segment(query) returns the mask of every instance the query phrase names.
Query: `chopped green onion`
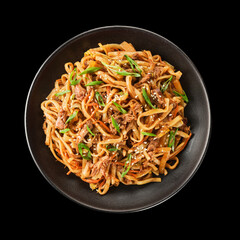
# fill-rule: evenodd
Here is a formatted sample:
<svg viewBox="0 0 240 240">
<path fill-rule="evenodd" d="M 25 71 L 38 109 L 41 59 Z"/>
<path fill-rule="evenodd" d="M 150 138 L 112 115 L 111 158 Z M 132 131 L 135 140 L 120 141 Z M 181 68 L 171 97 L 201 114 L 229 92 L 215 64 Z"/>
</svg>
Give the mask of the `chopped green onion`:
<svg viewBox="0 0 240 240">
<path fill-rule="evenodd" d="M 67 128 L 65 129 L 60 130 L 60 133 L 65 133 L 71 130 L 68 128 Z"/>
<path fill-rule="evenodd" d="M 117 71 L 116 73 L 123 76 L 131 76 L 138 77 L 142 76 L 138 73 L 133 73 L 125 71 L 119 71 L 121 72 Z"/>
<path fill-rule="evenodd" d="M 116 148 L 110 148 L 106 150 L 110 151 L 118 151 L 118 149 Z"/>
<path fill-rule="evenodd" d="M 88 132 L 93 136 L 95 136 L 95 135 L 88 126 L 89 125 L 86 125 L 87 127 Z"/>
<path fill-rule="evenodd" d="M 77 79 L 79 80 L 74 80 L 70 81 L 70 85 L 74 85 L 74 86 L 78 84 L 79 83 L 81 79 Z M 74 79 L 76 79 L 75 77 Z"/>
<path fill-rule="evenodd" d="M 131 167 L 131 161 L 132 155 L 130 154 L 128 154 L 127 159 L 126 163 L 125 161 L 124 169 L 122 170 L 124 170 L 121 175 L 122 178 L 127 174 Z M 129 164 L 128 168 L 126 169 L 127 164 Z"/>
<path fill-rule="evenodd" d="M 81 79 L 76 80 L 77 74 L 75 74 L 74 79 L 72 79 L 73 73 L 76 72 L 76 68 L 71 72 L 70 76 L 69 81 L 70 79 L 70 85 L 77 85 L 80 81 Z"/>
<path fill-rule="evenodd" d="M 109 65 L 101 61 L 102 64 L 107 68 L 114 71 L 122 70 L 123 69 L 119 66 Z"/>
<path fill-rule="evenodd" d="M 78 147 L 79 152 L 83 159 L 90 160 L 91 160 L 91 152 L 88 146 L 82 143 L 80 143 L 79 142 Z M 83 148 L 87 150 L 88 152 L 87 151 L 87 156 L 84 156 L 83 153 Z"/>
<path fill-rule="evenodd" d="M 141 132 L 142 135 L 152 136 L 156 136 L 157 135 L 152 133 L 146 132 Z"/>
<path fill-rule="evenodd" d="M 57 97 L 65 94 L 69 92 L 71 92 L 71 90 L 64 90 L 66 91 L 59 92 L 54 95 L 57 96 Z"/>
<path fill-rule="evenodd" d="M 109 65 L 103 62 L 101 62 L 103 65 L 112 71 L 113 71 L 120 75 L 125 76 L 130 76 L 139 77 L 142 76 L 138 73 L 133 73 L 125 71 L 119 66 L 115 66 Z"/>
<path fill-rule="evenodd" d="M 72 77 L 74 73 L 75 71 L 76 73 L 76 67 L 71 73 L 69 78 L 70 82 L 72 81 Z"/>
<path fill-rule="evenodd" d="M 108 145 L 106 145 L 106 149 L 109 151 L 117 151 L 120 150 L 114 147 L 112 147 L 108 149 Z"/>
<path fill-rule="evenodd" d="M 117 103 L 113 101 L 112 102 L 117 108 L 121 113 L 125 114 L 128 112 L 126 110 L 121 107 L 122 106 Z"/>
<path fill-rule="evenodd" d="M 93 81 L 89 83 L 84 86 L 90 86 L 99 85 L 104 82 L 101 81 Z"/>
<path fill-rule="evenodd" d="M 137 63 L 130 57 L 126 55 L 123 56 L 129 61 L 127 62 L 129 62 L 131 67 L 134 72 L 135 72 L 135 69 L 137 69 L 139 73 L 140 72 L 141 74 L 142 71 Z"/>
<path fill-rule="evenodd" d="M 120 133 L 120 129 L 118 124 L 115 119 L 111 116 L 112 123 L 115 128 L 116 129 L 118 133 Z"/>
<path fill-rule="evenodd" d="M 97 100 L 99 104 L 100 105 L 104 107 L 105 107 L 105 104 L 101 95 L 97 90 L 95 93 L 95 95 Z"/>
<path fill-rule="evenodd" d="M 142 89 L 142 94 L 145 100 L 148 104 L 150 106 L 154 109 L 155 109 L 157 108 L 153 106 L 146 92 L 145 88 Z"/>
<path fill-rule="evenodd" d="M 190 102 L 189 101 L 189 100 L 185 92 L 184 91 L 183 89 L 183 94 L 180 93 L 176 91 L 173 91 L 174 94 L 178 96 L 181 96 L 186 103 Z"/>
<path fill-rule="evenodd" d="M 101 67 L 90 67 L 88 68 L 79 74 L 80 75 L 91 73 L 95 72 L 101 69 Z"/>
<path fill-rule="evenodd" d="M 173 77 L 172 75 L 166 82 L 165 81 L 161 88 L 162 93 L 167 90 L 168 87 L 170 82 L 171 82 L 171 81 Z"/>
<path fill-rule="evenodd" d="M 175 136 L 178 130 L 178 127 L 175 132 L 171 131 L 170 132 L 169 140 L 168 143 L 168 147 L 171 147 L 172 151 L 174 151 L 175 140 Z"/>
<path fill-rule="evenodd" d="M 75 111 L 72 115 L 70 115 L 66 122 L 65 123 L 65 124 L 69 122 L 70 121 L 75 118 L 78 112 L 79 111 Z"/>
</svg>

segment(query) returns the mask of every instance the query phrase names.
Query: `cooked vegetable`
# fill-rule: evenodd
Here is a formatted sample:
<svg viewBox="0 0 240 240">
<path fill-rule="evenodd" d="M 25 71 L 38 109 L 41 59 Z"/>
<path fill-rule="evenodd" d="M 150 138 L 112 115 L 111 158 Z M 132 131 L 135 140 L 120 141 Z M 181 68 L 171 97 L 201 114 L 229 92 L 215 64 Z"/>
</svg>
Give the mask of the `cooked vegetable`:
<svg viewBox="0 0 240 240">
<path fill-rule="evenodd" d="M 156 136 L 157 135 L 152 133 L 146 132 L 141 132 L 142 135 L 152 136 Z"/>
<path fill-rule="evenodd" d="M 172 76 L 165 82 L 164 83 L 161 88 L 162 93 L 167 90 L 167 89 L 169 85 L 172 80 L 173 76 Z"/>
<path fill-rule="evenodd" d="M 70 84 L 71 85 L 77 85 L 80 81 L 81 79 L 76 80 L 77 74 L 75 74 L 74 78 L 73 80 L 72 77 L 75 71 L 75 73 L 76 73 L 76 67 L 71 73 L 69 78 Z"/>
<path fill-rule="evenodd" d="M 115 128 L 118 132 L 119 133 L 121 133 L 120 130 L 119 126 L 115 119 L 114 120 L 113 116 L 111 116 L 112 123 Z"/>
<path fill-rule="evenodd" d="M 125 71 L 119 66 L 117 66 L 109 65 L 103 62 L 101 62 L 103 65 L 112 71 L 113 71 L 120 75 L 125 76 L 130 76 L 139 77 L 142 76 L 138 73 L 133 73 Z"/>
<path fill-rule="evenodd" d="M 84 86 L 90 86 L 99 85 L 104 82 L 101 81 L 93 81 L 89 83 Z"/>
<path fill-rule="evenodd" d="M 121 113 L 125 114 L 128 112 L 126 110 L 121 107 L 122 106 L 117 103 L 113 101 L 112 102 L 117 108 Z"/>
<path fill-rule="evenodd" d="M 78 147 L 79 152 L 83 159 L 90 160 L 91 160 L 91 154 L 90 150 L 88 146 L 82 143 L 80 143 L 79 142 Z M 88 152 L 87 151 L 87 156 L 83 155 L 83 148 L 87 150 Z"/>
<path fill-rule="evenodd" d="M 65 94 L 69 92 L 71 92 L 71 90 L 64 90 L 66 91 L 59 92 L 54 95 L 57 96 L 57 97 Z"/>
<path fill-rule="evenodd" d="M 123 56 L 128 60 L 128 61 L 133 71 L 135 72 L 136 68 L 139 73 L 143 72 L 142 71 L 136 62 L 130 57 L 126 55 Z"/>
<path fill-rule="evenodd" d="M 126 160 L 123 171 L 121 175 L 122 178 L 127 174 L 131 167 L 131 161 L 132 155 L 130 154 L 128 154 L 127 160 Z M 129 165 L 127 169 L 126 170 L 127 163 Z"/>
<path fill-rule="evenodd" d="M 63 133 L 65 133 L 71 130 L 68 128 L 65 129 L 63 129 L 58 132 Z"/>
<path fill-rule="evenodd" d="M 79 111 L 75 111 L 72 115 L 70 115 L 66 122 L 65 123 L 65 124 L 71 121 L 71 120 L 75 118 L 78 112 Z"/>
<path fill-rule="evenodd" d="M 105 104 L 101 95 L 97 90 L 95 93 L 95 96 L 99 104 L 100 105 L 104 107 L 105 107 Z"/>
<path fill-rule="evenodd" d="M 171 131 L 170 130 L 170 134 L 168 143 L 168 147 L 171 147 L 172 151 L 174 151 L 175 141 L 175 136 L 178 130 L 178 127 L 175 132 Z"/>
<path fill-rule="evenodd" d="M 189 100 L 185 92 L 184 91 L 183 89 L 183 94 L 180 93 L 176 91 L 173 91 L 174 94 L 178 96 L 181 96 L 186 103 L 190 102 L 189 101 Z"/>
<path fill-rule="evenodd" d="M 154 109 L 155 109 L 157 108 L 153 106 L 146 92 L 145 88 L 142 89 L 142 94 L 145 100 L 148 104 L 150 106 Z"/>
<path fill-rule="evenodd" d="M 118 151 L 119 149 L 111 146 L 109 147 L 111 148 L 107 148 L 110 146 L 107 145 L 106 144 L 106 149 L 111 152 L 114 151 Z"/>
<path fill-rule="evenodd" d="M 86 74 L 93 73 L 101 69 L 101 67 L 90 67 L 88 68 L 79 74 L 80 75 Z"/>
<path fill-rule="evenodd" d="M 88 126 L 89 125 L 86 125 L 88 131 L 92 136 L 96 136 L 95 135 Z"/>
</svg>

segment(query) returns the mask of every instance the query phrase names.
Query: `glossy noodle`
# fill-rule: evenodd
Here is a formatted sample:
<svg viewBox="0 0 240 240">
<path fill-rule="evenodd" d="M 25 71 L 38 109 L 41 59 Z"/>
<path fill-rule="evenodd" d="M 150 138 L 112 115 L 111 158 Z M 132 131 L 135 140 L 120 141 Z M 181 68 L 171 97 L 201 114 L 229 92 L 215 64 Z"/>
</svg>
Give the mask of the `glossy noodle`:
<svg viewBox="0 0 240 240">
<path fill-rule="evenodd" d="M 187 125 L 187 119 L 184 114 L 184 110 L 189 100 L 181 85 L 180 80 L 182 73 L 179 71 L 175 71 L 174 67 L 159 56 L 145 50 L 141 51 L 136 50 L 132 44 L 124 42 L 120 44 L 99 44 L 99 47 L 90 49 L 84 53 L 84 58 L 74 63 L 69 62 L 65 63 L 65 74 L 55 81 L 54 87 L 46 99 L 41 105 L 44 115 L 43 129 L 46 136 L 45 144 L 49 147 L 54 157 L 68 168 L 67 174 L 74 174 L 85 182 L 89 183 L 90 188 L 97 191 L 100 195 L 106 194 L 111 186 L 117 186 L 121 183 L 128 185 L 141 185 L 153 182 L 161 182 L 162 176 L 167 175 L 169 171 L 175 169 L 181 162 L 177 154 L 184 149 L 191 136 L 190 126 Z"/>
</svg>

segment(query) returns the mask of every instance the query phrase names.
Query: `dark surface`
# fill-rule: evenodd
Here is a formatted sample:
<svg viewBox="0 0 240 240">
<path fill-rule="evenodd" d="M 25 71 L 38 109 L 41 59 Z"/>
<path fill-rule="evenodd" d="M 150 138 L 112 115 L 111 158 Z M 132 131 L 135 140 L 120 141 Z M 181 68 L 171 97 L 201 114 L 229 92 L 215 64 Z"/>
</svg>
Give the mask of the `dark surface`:
<svg viewBox="0 0 240 240">
<path fill-rule="evenodd" d="M 157 205 L 171 197 L 185 185 L 198 168 L 203 158 L 208 144 L 210 131 L 210 109 L 207 94 L 202 80 L 197 69 L 188 57 L 175 45 L 165 38 L 151 32 L 137 28 L 118 26 L 113 27 L 97 29 L 80 34 L 68 41 L 55 51 L 46 61 L 40 69 L 35 78 L 28 97 L 25 120 L 26 130 L 28 141 L 32 155 L 39 169 L 47 180 L 59 191 L 72 200 L 81 204 L 95 209 L 113 212 L 128 212 L 142 210 Z M 72 174 L 69 176 L 66 175 L 67 170 L 60 163 L 56 162 L 49 149 L 44 143 L 45 137 L 42 128 L 43 119 L 40 107 L 41 103 L 52 89 L 55 81 L 64 71 L 64 63 L 69 61 L 74 62 L 80 59 L 84 52 L 90 48 L 96 47 L 99 42 L 103 44 L 116 42 L 120 43 L 125 40 L 132 43 L 137 50 L 149 50 L 154 54 L 160 54 L 163 59 L 174 65 L 176 69 L 182 71 L 183 75 L 181 79 L 181 83 L 189 98 L 189 103 L 186 109 L 186 115 L 189 121 L 193 135 L 186 148 L 180 155 L 180 163 L 176 170 L 170 171 L 168 175 L 162 179 L 162 183 L 152 183 L 142 186 L 125 186 L 121 184 L 119 187 L 111 187 L 110 191 L 105 195 L 101 196 L 94 191 L 91 191 L 87 183 L 83 182 Z"/>
</svg>

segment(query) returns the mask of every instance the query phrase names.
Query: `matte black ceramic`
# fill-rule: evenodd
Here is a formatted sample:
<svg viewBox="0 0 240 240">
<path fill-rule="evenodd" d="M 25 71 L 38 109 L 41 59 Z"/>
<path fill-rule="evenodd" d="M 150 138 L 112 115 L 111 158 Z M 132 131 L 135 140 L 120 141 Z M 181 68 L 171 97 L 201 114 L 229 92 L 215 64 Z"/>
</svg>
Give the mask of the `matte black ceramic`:
<svg viewBox="0 0 240 240">
<path fill-rule="evenodd" d="M 82 205 L 99 210 L 113 212 L 130 212 L 143 210 L 157 205 L 170 198 L 184 186 L 194 174 L 200 165 L 206 152 L 210 135 L 211 121 L 209 101 L 203 81 L 198 71 L 192 62 L 181 49 L 165 38 L 157 34 L 144 29 L 134 27 L 122 26 L 109 26 L 95 29 L 82 33 L 74 37 L 65 43 L 52 53 L 40 68 L 35 77 L 30 88 L 26 103 L 25 114 L 25 126 L 26 136 L 30 151 L 36 164 L 43 175 L 51 185 L 65 196 Z M 56 161 L 49 149 L 45 144 L 45 136 L 42 129 L 43 119 L 43 115 L 40 105 L 54 86 L 54 81 L 64 73 L 64 63 L 71 61 L 74 62 L 81 59 L 85 51 L 91 48 L 97 47 L 99 43 L 120 43 L 123 41 L 131 42 L 137 50 L 149 50 L 154 54 L 159 54 L 165 60 L 174 65 L 177 70 L 181 70 L 183 74 L 181 81 L 182 85 L 186 92 L 189 99 L 189 103 L 186 108 L 186 112 L 193 135 L 186 148 L 179 156 L 180 160 L 179 166 L 173 171 L 169 170 L 169 174 L 162 178 L 162 183 L 152 183 L 141 186 L 126 186 L 121 184 L 117 187 L 111 187 L 107 195 L 101 196 L 89 188 L 89 184 L 82 181 L 73 174 L 66 176 L 67 169 L 60 163 Z"/>
</svg>

